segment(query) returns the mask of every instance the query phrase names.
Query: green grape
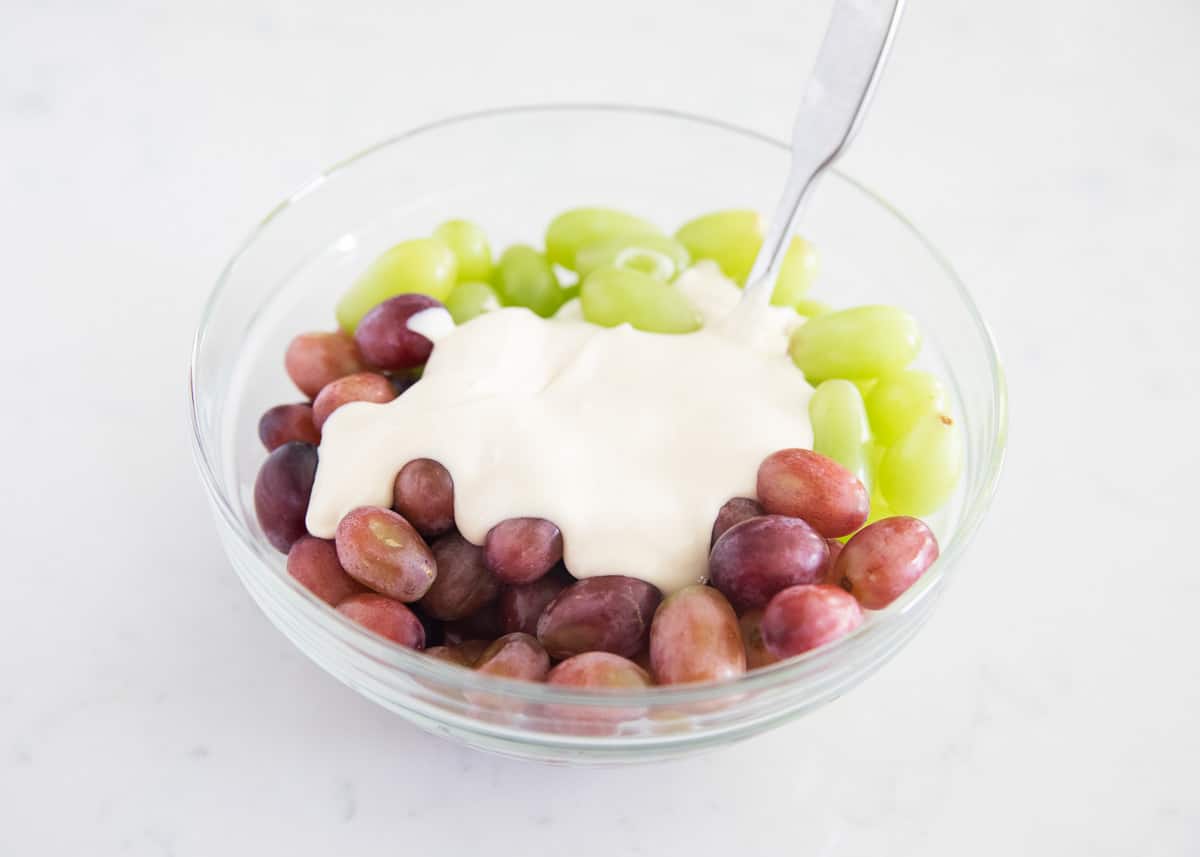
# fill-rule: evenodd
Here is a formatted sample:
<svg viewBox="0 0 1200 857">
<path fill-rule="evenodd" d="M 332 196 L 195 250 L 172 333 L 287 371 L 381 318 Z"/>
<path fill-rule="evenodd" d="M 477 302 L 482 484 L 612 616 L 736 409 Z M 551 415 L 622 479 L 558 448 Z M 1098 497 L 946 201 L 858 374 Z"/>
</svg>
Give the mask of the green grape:
<svg viewBox="0 0 1200 857">
<path fill-rule="evenodd" d="M 581 292 L 582 309 L 586 320 L 605 327 L 629 323 L 639 330 L 661 333 L 687 333 L 699 329 L 701 325 L 699 317 L 685 296 L 673 286 L 644 273 L 608 266 L 593 271 L 583 282 Z"/>
<path fill-rule="evenodd" d="M 454 284 L 457 274 L 457 261 L 454 253 L 447 244 L 437 238 L 420 238 L 402 242 L 392 247 L 375 260 L 342 297 L 336 308 L 336 317 L 339 325 L 345 333 L 353 334 L 360 320 L 373 308 L 384 301 L 399 294 L 412 293 L 426 294 L 440 301 L 446 298 Z"/>
<path fill-rule="evenodd" d="M 512 245 L 502 254 L 496 268 L 494 282 L 504 304 L 526 307 L 543 317 L 551 317 L 568 297 L 565 290 L 561 288 L 550 264 L 542 254 L 528 245 Z"/>
<path fill-rule="evenodd" d="M 494 289 L 485 282 L 466 281 L 456 285 L 444 303 L 456 324 L 462 324 L 484 313 L 500 308 L 501 303 Z"/>
<path fill-rule="evenodd" d="M 650 235 L 661 236 L 662 232 L 657 226 L 641 218 L 618 210 L 596 207 L 587 207 L 567 211 L 559 215 L 550 223 L 545 236 L 546 256 L 551 262 L 576 271 L 576 255 L 581 248 L 604 240 Z"/>
<path fill-rule="evenodd" d="M 874 378 L 903 369 L 914 359 L 920 347 L 920 336 L 914 319 L 902 310 L 887 306 L 861 306 L 835 312 L 809 320 L 792 334 L 789 351 L 794 362 L 804 373 L 809 382 L 815 384 L 830 378 Z"/>
<path fill-rule="evenodd" d="M 772 305 L 796 307 L 797 303 L 803 300 L 817 274 L 818 268 L 818 258 L 814 247 L 802 237 L 796 235 L 790 243 L 781 266 L 771 300 Z"/>
<path fill-rule="evenodd" d="M 433 235 L 447 244 L 455 254 L 458 264 L 457 282 L 480 281 L 485 282 L 489 280 L 492 272 L 492 257 L 491 250 L 485 231 L 479 226 L 467 220 L 457 219 L 444 222 L 434 230 Z"/>
<path fill-rule="evenodd" d="M 763 221 L 758 212 L 751 210 L 726 210 L 703 215 L 684 224 L 677 232 L 675 238 L 686 247 L 694 260 L 705 259 L 715 261 L 720 267 L 725 275 L 740 285 L 744 285 L 763 241 Z"/>
<path fill-rule="evenodd" d="M 867 398 L 875 387 L 877 383 L 877 379 L 871 378 L 865 379 L 853 379 L 853 382 L 858 389 L 865 403 Z"/>
<path fill-rule="evenodd" d="M 833 311 L 829 305 L 823 302 L 806 298 L 798 298 L 789 305 L 801 316 L 808 318 L 813 318 L 829 314 Z"/>
<path fill-rule="evenodd" d="M 867 414 L 858 388 L 850 381 L 834 379 L 823 382 L 815 390 L 809 402 L 809 414 L 813 431 L 813 451 L 836 461 L 856 476 L 869 490 L 871 486 L 871 439 Z"/>
<path fill-rule="evenodd" d="M 919 516 L 930 514 L 942 506 L 952 495 L 961 474 L 963 454 L 961 433 L 952 418 L 940 413 L 922 416 L 903 437 L 887 448 L 879 467 L 878 486 L 892 514 Z"/>
<path fill-rule="evenodd" d="M 906 370 L 881 378 L 866 397 L 867 409 L 873 431 L 885 443 L 893 443 L 907 433 L 921 416 L 945 410 L 945 395 L 942 386 L 936 377 L 926 371 Z"/>
<path fill-rule="evenodd" d="M 640 271 L 666 281 L 672 280 L 690 264 L 690 257 L 686 248 L 673 239 L 659 235 L 646 235 L 611 238 L 580 247 L 575 257 L 576 269 L 581 277 L 585 277 L 597 268 L 608 265 Z"/>
</svg>

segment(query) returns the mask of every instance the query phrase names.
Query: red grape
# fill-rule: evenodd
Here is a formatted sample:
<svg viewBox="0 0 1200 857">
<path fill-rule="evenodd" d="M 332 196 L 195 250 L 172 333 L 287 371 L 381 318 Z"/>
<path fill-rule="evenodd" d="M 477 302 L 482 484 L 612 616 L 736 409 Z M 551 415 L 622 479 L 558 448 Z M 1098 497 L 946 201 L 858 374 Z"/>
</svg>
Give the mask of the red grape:
<svg viewBox="0 0 1200 857">
<path fill-rule="evenodd" d="M 411 316 L 430 308 L 443 307 L 440 302 L 426 295 L 415 293 L 406 293 L 385 300 L 369 311 L 358 324 L 354 338 L 362 355 L 371 365 L 387 370 L 409 369 L 424 364 L 428 359 L 434 345 L 428 338 L 410 329 L 407 323 Z"/>
<path fill-rule="evenodd" d="M 838 586 L 823 585 L 800 585 L 787 588 L 773 597 L 764 612 L 761 625 L 763 641 L 769 653 L 780 659 L 800 654 L 838 639 L 857 628 L 863 621 L 862 611 L 854 597 Z"/>
<path fill-rule="evenodd" d="M 505 633 L 499 605 L 493 601 L 485 605 L 471 615 L 461 619 L 447 622 L 444 629 L 445 641 L 448 645 L 462 644 L 473 639 L 481 639 L 490 642 Z"/>
<path fill-rule="evenodd" d="M 313 416 L 314 424 L 318 430 L 322 429 L 325 422 L 336 409 L 350 402 L 361 401 L 376 403 L 385 403 L 394 399 L 396 395 L 390 382 L 385 376 L 371 372 L 361 372 L 335 380 L 324 387 L 316 397 L 313 403 Z"/>
<path fill-rule="evenodd" d="M 694 584 L 677 591 L 662 602 L 654 616 L 650 634 L 650 653 L 653 676 L 659 684 L 672 684 L 723 680 L 739 676 L 746 671 L 746 657 L 736 614 L 724 596 L 714 588 L 700 584 Z"/>
<path fill-rule="evenodd" d="M 769 515 L 746 520 L 730 528 L 719 538 L 710 555 L 709 569 L 712 583 L 740 610 L 764 606 L 775 593 L 789 586 L 820 581 L 827 569 L 829 551 L 825 540 L 802 519 L 775 515 Z"/>
<path fill-rule="evenodd" d="M 785 449 L 768 456 L 760 465 L 757 478 L 758 499 L 769 513 L 804 519 L 824 537 L 838 537 L 853 532 L 866 521 L 869 513 L 869 496 L 863 484 L 848 470 L 836 461 L 806 449 Z"/>
<path fill-rule="evenodd" d="M 924 522 L 914 517 L 898 516 L 881 519 L 862 529 L 850 539 L 838 558 L 834 572 L 838 580 L 846 582 L 850 591 L 862 606 L 869 609 L 882 609 L 902 595 L 929 567 L 940 554 L 936 536 Z"/>
<path fill-rule="evenodd" d="M 394 488 L 394 509 L 403 516 L 425 537 L 432 538 L 449 531 L 454 525 L 454 491 L 452 476 L 441 464 L 433 460 L 424 458 L 411 461 L 402 468 L 396 478 Z"/>
<path fill-rule="evenodd" d="M 276 405 L 263 413 L 258 425 L 258 433 L 260 440 L 269 452 L 288 442 L 299 441 L 316 445 L 320 442 L 321 436 L 314 424 L 312 406 L 306 403 Z"/>
<path fill-rule="evenodd" d="M 547 677 L 547 683 L 572 690 L 579 689 L 616 692 L 637 692 L 653 685 L 650 675 L 641 667 L 630 660 L 608 652 L 587 652 L 564 660 L 552 669 Z M 545 717 L 558 720 L 555 726 L 557 731 L 573 734 L 611 735 L 622 721 L 637 719 L 645 714 L 645 707 L 584 706 L 576 704 L 549 704 L 544 709 Z"/>
<path fill-rule="evenodd" d="M 454 647 L 449 647 L 444 645 L 440 645 L 425 649 L 425 654 L 431 657 L 451 663 L 458 666 L 470 666 L 464 658 L 460 650 Z"/>
<path fill-rule="evenodd" d="M 287 572 L 316 596 L 332 606 L 336 606 L 348 597 L 367 591 L 363 586 L 347 574 L 338 559 L 334 542 L 304 535 L 292 545 L 287 558 Z"/>
<path fill-rule="evenodd" d="M 452 620 L 464 618 L 495 599 L 500 593 L 501 585 L 487 568 L 484 562 L 482 548 L 469 542 L 457 532 L 450 532 L 433 543 L 432 550 L 436 563 L 437 573 L 432 585 L 421 599 L 420 606 L 429 615 L 442 620 Z"/>
<path fill-rule="evenodd" d="M 529 584 L 505 586 L 501 593 L 499 603 L 505 632 L 509 633 L 518 631 L 536 635 L 537 623 L 546 606 L 564 589 L 572 582 L 565 572 L 554 571 Z"/>
<path fill-rule="evenodd" d="M 337 610 L 362 626 L 398 644 L 416 649 L 422 649 L 425 643 L 424 630 L 419 620 L 405 604 L 377 593 L 363 593 L 349 598 L 338 605 Z"/>
<path fill-rule="evenodd" d="M 719 511 L 713 526 L 710 547 L 716 542 L 723 533 L 733 526 L 749 518 L 761 516 L 767 513 L 757 501 L 746 498 L 734 498 L 725 503 Z"/>
<path fill-rule="evenodd" d="M 376 507 L 359 507 L 348 513 L 337 526 L 335 537 L 338 558 L 348 573 L 357 580 L 374 590 L 403 602 L 417 601 L 428 591 L 436 576 L 437 566 L 432 552 L 419 535 L 401 516 L 390 510 Z"/>
<path fill-rule="evenodd" d="M 281 552 L 287 553 L 294 542 L 306 533 L 305 519 L 317 466 L 317 448 L 309 444 L 298 442 L 291 442 L 279 447 L 270 454 L 259 469 L 254 489 L 254 499 L 257 518 L 269 542 Z"/>
<path fill-rule="evenodd" d="M 367 368 L 353 339 L 341 331 L 306 333 L 295 337 L 288 346 L 285 357 L 285 368 L 290 378 L 305 395 L 311 398 L 317 395 L 325 386 L 339 378 L 359 372 Z"/>
<path fill-rule="evenodd" d="M 549 669 L 549 658 L 546 651 L 534 637 L 521 633 L 513 633 L 501 637 L 493 642 L 479 657 L 475 667 L 477 671 L 485 674 L 529 681 L 544 681 Z"/>
<path fill-rule="evenodd" d="M 747 667 L 751 670 L 760 668 L 775 663 L 778 659 L 767 651 L 762 636 L 762 618 L 765 611 L 756 608 L 743 613 L 739 620 L 739 625 L 746 656 Z"/>
<path fill-rule="evenodd" d="M 560 529 L 551 522 L 538 518 L 524 518 L 505 519 L 492 528 L 487 535 L 485 545 L 487 565 L 499 579 L 509 584 L 527 584 L 543 576 L 561 560 L 563 555 L 563 543 Z"/>
<path fill-rule="evenodd" d="M 549 672 L 547 683 L 575 688 L 626 690 L 640 689 L 651 686 L 652 682 L 648 673 L 631 660 L 608 652 L 593 651 L 574 656 L 561 662 Z"/>
<path fill-rule="evenodd" d="M 820 582 L 844 587 L 842 578 L 838 574 L 836 568 L 837 559 L 846 545 L 839 539 L 830 538 L 825 540 L 829 549 L 829 558 L 824 576 Z"/>
<path fill-rule="evenodd" d="M 537 636 L 552 656 L 561 659 L 589 651 L 605 651 L 631 658 L 645 646 L 653 613 L 663 598 L 659 590 L 650 584 L 634 578 L 613 575 L 592 577 L 577 581 L 557 595 L 544 610 L 538 622 Z"/>
<path fill-rule="evenodd" d="M 491 645 L 495 641 L 492 639 L 467 639 L 452 647 L 466 666 L 473 667 L 477 664 L 483 654 Z"/>
</svg>

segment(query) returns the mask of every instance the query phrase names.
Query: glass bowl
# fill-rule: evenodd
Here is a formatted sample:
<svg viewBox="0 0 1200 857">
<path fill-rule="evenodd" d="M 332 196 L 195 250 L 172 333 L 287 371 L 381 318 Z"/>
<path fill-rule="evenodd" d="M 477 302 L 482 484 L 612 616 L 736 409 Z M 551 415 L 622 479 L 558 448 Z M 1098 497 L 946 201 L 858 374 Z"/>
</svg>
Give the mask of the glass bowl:
<svg viewBox="0 0 1200 857">
<path fill-rule="evenodd" d="M 942 556 L 909 592 L 838 643 L 728 682 L 609 695 L 487 677 L 393 645 L 351 623 L 305 590 L 285 572 L 284 558 L 267 543 L 255 519 L 251 490 L 264 454 L 256 435 L 257 416 L 272 404 L 300 399 L 283 371 L 282 356 L 289 339 L 301 331 L 334 328 L 333 307 L 339 294 L 376 255 L 400 239 L 428 234 L 441 220 L 460 215 L 484 224 L 496 247 L 515 241 L 538 242 L 549 219 L 561 210 L 589 203 L 637 211 L 670 229 L 701 212 L 730 206 L 772 211 L 789 162 L 785 143 L 717 120 L 671 111 L 622 106 L 561 105 L 492 110 L 444 119 L 390 139 L 331 168 L 274 209 L 243 243 L 219 277 L 197 333 L 191 367 L 190 392 L 196 457 L 225 550 L 244 585 L 271 621 L 316 663 L 357 691 L 420 727 L 489 751 L 544 760 L 603 762 L 650 760 L 735 741 L 807 713 L 846 692 L 892 657 L 927 620 L 989 504 L 1001 466 L 1006 427 L 1003 375 L 990 334 L 959 279 L 938 252 L 891 206 L 854 180 L 836 172 L 823 179 L 801 229 L 820 251 L 822 271 L 812 295 L 840 307 L 869 302 L 898 304 L 917 316 L 927 341 L 920 361 L 945 377 L 967 442 L 964 478 L 951 508 L 934 518 Z"/>
</svg>

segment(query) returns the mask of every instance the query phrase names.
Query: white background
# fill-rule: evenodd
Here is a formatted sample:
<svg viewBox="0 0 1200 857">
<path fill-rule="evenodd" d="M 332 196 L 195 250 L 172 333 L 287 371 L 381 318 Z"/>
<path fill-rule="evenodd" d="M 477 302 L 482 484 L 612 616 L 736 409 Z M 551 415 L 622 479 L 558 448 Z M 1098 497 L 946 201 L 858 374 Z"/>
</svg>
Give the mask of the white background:
<svg viewBox="0 0 1200 857">
<path fill-rule="evenodd" d="M 225 257 L 261 215 L 320 168 L 384 136 L 439 116 L 518 101 L 623 100 L 696 110 L 783 135 L 826 8 L 776 0 L 326 2 L 46 3 L 0 0 L 0 449 L 0 855 L 614 854 L 1081 855 L 1200 854 L 1200 671 L 1197 435 L 1200 141 L 1200 5 L 1194 0 L 1009 0 L 1003 3 L 914 0 L 872 115 L 844 166 L 897 202 L 955 261 L 993 325 L 1007 362 L 1013 403 L 1009 463 L 994 510 L 935 619 L 909 648 L 864 686 L 817 714 L 748 743 L 693 759 L 636 769 L 570 770 L 495 759 L 425 736 L 353 694 L 303 658 L 261 617 L 226 566 L 189 456 L 184 411 L 185 358 L 201 304 Z"/>
</svg>

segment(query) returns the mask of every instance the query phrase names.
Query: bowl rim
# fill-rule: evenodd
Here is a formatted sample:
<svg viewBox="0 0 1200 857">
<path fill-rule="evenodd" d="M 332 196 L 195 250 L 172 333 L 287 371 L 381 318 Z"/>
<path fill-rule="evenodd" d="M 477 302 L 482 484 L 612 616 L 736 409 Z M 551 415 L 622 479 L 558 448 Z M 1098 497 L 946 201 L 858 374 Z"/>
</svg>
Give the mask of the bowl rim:
<svg viewBox="0 0 1200 857">
<path fill-rule="evenodd" d="M 311 613 L 310 618 L 361 654 L 415 678 L 457 690 L 481 690 L 522 701 L 600 707 L 658 706 L 713 701 L 786 686 L 835 672 L 839 664 L 854 665 L 896 636 L 898 620 L 934 596 L 944 586 L 951 570 L 970 544 L 994 496 L 1004 462 L 1007 430 L 1007 385 L 995 338 L 956 270 L 936 246 L 891 203 L 862 182 L 835 168 L 829 172 L 885 210 L 921 245 L 952 284 L 985 349 L 992 382 L 993 420 L 990 428 L 995 440 L 985 459 L 979 462 L 983 475 L 981 486 L 969 499 L 950 540 L 931 570 L 890 606 L 837 642 L 726 681 L 655 687 L 629 692 L 570 689 L 485 675 L 391 643 L 356 624 L 307 591 L 294 579 L 277 571 L 278 555 L 250 531 L 224 490 L 210 456 L 210 447 L 220 439 L 208 437 L 201 423 L 198 400 L 197 373 L 207 332 L 218 304 L 238 263 L 276 219 L 332 179 L 374 154 L 419 136 L 457 125 L 526 114 L 624 114 L 696 124 L 746 138 L 786 152 L 791 147 L 785 141 L 729 121 L 672 108 L 620 103 L 559 102 L 542 104 L 519 104 L 469 111 L 439 118 L 388 137 L 330 165 L 277 204 L 251 229 L 222 268 L 204 306 L 191 351 L 188 370 L 188 399 L 193 457 L 215 511 L 266 573 L 298 595 L 297 605 Z M 620 735 L 615 739 L 627 742 L 632 736 Z"/>
</svg>

